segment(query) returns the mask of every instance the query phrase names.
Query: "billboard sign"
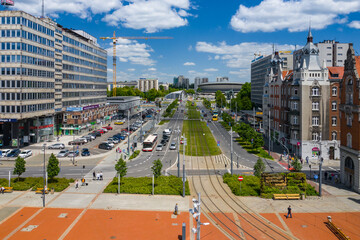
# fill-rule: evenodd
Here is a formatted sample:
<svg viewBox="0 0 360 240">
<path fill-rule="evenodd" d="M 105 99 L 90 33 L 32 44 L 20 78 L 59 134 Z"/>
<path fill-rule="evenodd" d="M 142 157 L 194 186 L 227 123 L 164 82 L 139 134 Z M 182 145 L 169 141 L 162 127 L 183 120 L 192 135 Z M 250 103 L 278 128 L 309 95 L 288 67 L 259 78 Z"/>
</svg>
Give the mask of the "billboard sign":
<svg viewBox="0 0 360 240">
<path fill-rule="evenodd" d="M 0 122 L 17 122 L 17 119 L 0 119 Z"/>
<path fill-rule="evenodd" d="M 68 107 L 67 106 L 66 111 L 71 112 L 82 111 L 82 107 Z"/>
<path fill-rule="evenodd" d="M 99 107 L 98 103 L 97 105 L 91 105 L 84 107 L 83 106 L 83 110 L 87 110 L 92 109 L 99 108 Z"/>
<path fill-rule="evenodd" d="M 14 6 L 14 1 L 10 0 L 1 0 L 1 5 L 10 6 Z"/>
</svg>

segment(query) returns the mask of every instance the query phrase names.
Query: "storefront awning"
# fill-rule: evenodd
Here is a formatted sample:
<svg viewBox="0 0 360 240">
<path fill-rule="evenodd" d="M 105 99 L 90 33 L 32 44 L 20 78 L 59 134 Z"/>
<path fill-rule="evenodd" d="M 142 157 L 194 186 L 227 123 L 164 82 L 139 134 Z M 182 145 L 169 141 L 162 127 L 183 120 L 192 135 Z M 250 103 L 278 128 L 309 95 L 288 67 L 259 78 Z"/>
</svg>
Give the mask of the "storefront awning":
<svg viewBox="0 0 360 240">
<path fill-rule="evenodd" d="M 61 130 L 79 130 L 79 128 L 67 127 L 60 127 Z"/>
<path fill-rule="evenodd" d="M 319 151 L 319 148 L 318 147 L 314 147 L 313 149 L 312 147 L 312 151 Z"/>
</svg>

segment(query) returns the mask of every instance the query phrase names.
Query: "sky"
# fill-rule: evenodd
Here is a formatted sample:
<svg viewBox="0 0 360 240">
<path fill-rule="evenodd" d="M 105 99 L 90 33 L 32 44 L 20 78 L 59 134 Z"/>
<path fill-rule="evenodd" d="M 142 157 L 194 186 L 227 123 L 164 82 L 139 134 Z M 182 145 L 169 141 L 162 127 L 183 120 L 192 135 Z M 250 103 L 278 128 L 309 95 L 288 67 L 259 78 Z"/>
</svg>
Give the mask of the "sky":
<svg viewBox="0 0 360 240">
<path fill-rule="evenodd" d="M 100 46 L 108 51 L 108 81 L 112 82 L 113 73 L 112 60 L 112 40 L 99 40 L 100 37 L 112 37 L 114 30 L 117 36 L 146 37 L 169 37 L 173 39 L 159 39 L 137 40 L 119 39 L 117 46 L 117 81 L 129 81 L 141 78 L 157 78 L 161 82 L 167 82 L 172 83 L 175 76 L 184 75 L 193 83 L 195 77 L 207 77 L 211 83 L 218 77 L 228 76 L 231 82 L 250 82 L 250 64 L 255 54 L 271 54 L 275 45 L 275 50 L 293 50 L 305 46 L 308 29 L 310 24 L 315 43 L 327 40 L 334 40 L 345 43 L 352 42 L 358 56 L 360 51 L 360 0 L 215 0 L 62 0 L 45 0 L 45 15 L 67 28 L 80 29 L 97 38 Z M 21 10 L 36 16 L 41 16 L 41 0 L 15 0 L 14 10 Z"/>
</svg>

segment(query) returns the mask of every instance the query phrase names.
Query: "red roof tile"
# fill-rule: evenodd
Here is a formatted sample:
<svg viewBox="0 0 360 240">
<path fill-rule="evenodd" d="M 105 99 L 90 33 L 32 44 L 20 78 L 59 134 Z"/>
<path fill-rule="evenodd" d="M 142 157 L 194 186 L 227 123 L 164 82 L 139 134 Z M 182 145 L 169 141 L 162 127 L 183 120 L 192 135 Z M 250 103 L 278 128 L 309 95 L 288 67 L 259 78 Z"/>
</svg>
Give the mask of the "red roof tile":
<svg viewBox="0 0 360 240">
<path fill-rule="evenodd" d="M 344 67 L 328 67 L 329 71 L 329 79 L 342 79 L 344 74 Z M 337 74 L 336 75 L 336 76 L 333 75 Z"/>
<path fill-rule="evenodd" d="M 355 63 L 356 69 L 359 75 L 360 73 L 360 56 L 355 56 Z"/>
</svg>

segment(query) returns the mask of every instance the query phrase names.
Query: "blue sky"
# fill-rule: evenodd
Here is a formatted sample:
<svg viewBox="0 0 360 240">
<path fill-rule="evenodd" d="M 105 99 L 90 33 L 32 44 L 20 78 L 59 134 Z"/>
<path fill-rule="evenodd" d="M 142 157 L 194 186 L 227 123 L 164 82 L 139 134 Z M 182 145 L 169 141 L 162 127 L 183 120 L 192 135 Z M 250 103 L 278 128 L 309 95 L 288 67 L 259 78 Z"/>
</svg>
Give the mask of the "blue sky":
<svg viewBox="0 0 360 240">
<path fill-rule="evenodd" d="M 97 38 L 112 35 L 115 29 L 117 36 L 168 36 L 174 38 L 163 40 L 119 40 L 117 47 L 117 81 L 135 80 L 141 77 L 157 78 L 164 82 L 171 82 L 174 76 L 183 75 L 189 78 L 192 83 L 195 77 L 208 77 L 210 81 L 215 81 L 217 76 L 228 76 L 230 81 L 239 82 L 250 81 L 250 63 L 255 53 L 270 54 L 274 43 L 277 50 L 291 50 L 302 47 L 306 42 L 307 31 L 310 21 L 315 42 L 326 40 L 335 40 L 341 42 L 353 42 L 356 51 L 360 53 L 360 0 L 354 0 L 244 0 L 240 1 L 234 0 L 134 0 L 129 1 L 117 0 L 45 0 L 45 14 L 65 27 L 83 30 Z M 14 9 L 22 10 L 36 16 L 41 16 L 41 0 L 16 0 Z M 112 81 L 112 43 L 109 39 L 104 41 L 99 39 L 100 46 L 109 50 L 108 65 L 108 81 Z"/>
</svg>

